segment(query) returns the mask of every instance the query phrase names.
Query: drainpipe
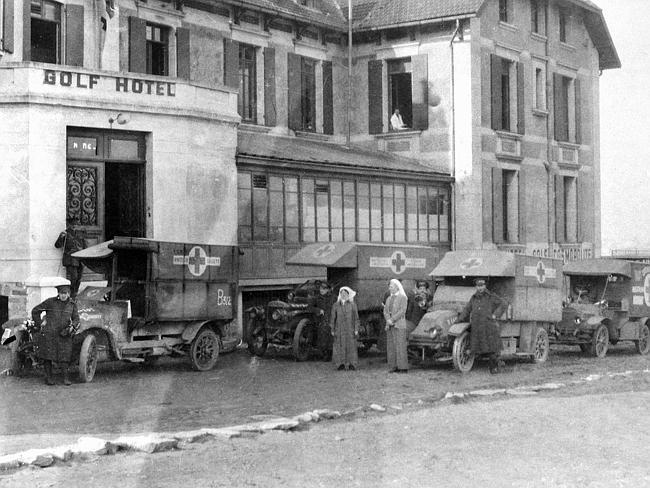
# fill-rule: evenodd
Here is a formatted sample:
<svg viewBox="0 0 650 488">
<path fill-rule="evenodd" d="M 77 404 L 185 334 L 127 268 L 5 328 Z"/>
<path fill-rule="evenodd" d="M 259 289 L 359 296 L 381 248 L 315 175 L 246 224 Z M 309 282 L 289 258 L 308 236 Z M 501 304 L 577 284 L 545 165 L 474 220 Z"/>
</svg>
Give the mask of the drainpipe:
<svg viewBox="0 0 650 488">
<path fill-rule="evenodd" d="M 452 250 L 456 250 L 456 193 L 455 188 L 456 184 L 455 177 L 456 155 L 455 132 L 456 134 L 455 119 L 455 80 L 454 71 L 455 67 L 454 58 L 454 50 L 453 45 L 454 41 L 461 29 L 461 24 L 459 19 L 456 19 L 456 27 L 450 41 L 450 56 L 451 78 L 451 126 L 452 131 L 451 152 L 451 175 L 453 179 L 453 183 L 451 189 L 452 211 L 452 239 L 451 246 Z"/>
<path fill-rule="evenodd" d="M 352 0 L 348 0 L 348 72 L 347 115 L 347 126 L 346 145 L 349 149 L 351 138 L 351 100 L 352 96 L 351 92 L 352 88 L 352 16 Z"/>
</svg>

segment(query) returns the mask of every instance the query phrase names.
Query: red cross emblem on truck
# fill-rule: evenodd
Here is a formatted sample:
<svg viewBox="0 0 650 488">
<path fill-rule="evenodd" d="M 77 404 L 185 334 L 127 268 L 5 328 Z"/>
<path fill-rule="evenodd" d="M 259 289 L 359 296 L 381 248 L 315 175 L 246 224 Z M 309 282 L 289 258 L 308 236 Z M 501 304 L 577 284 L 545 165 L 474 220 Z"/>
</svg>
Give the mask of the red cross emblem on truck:
<svg viewBox="0 0 650 488">
<path fill-rule="evenodd" d="M 187 265 L 189 272 L 194 276 L 200 276 L 204 273 L 207 266 L 220 266 L 220 257 L 211 257 L 207 255 L 204 249 L 200 246 L 195 246 L 189 251 L 188 255 L 174 255 L 173 262 L 176 265 Z"/>
</svg>

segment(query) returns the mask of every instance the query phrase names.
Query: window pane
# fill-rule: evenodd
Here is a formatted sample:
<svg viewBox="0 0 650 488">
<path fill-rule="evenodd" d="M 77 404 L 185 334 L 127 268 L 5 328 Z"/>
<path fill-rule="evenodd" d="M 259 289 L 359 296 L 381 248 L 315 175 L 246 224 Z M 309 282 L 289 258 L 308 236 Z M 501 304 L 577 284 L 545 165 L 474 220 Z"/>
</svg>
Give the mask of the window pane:
<svg viewBox="0 0 650 488">
<path fill-rule="evenodd" d="M 307 242 L 311 242 L 315 241 L 316 234 L 315 233 L 315 215 L 314 192 L 313 194 L 314 186 L 313 180 L 307 179 L 301 180 L 302 190 L 302 214 L 303 240 Z"/>
<path fill-rule="evenodd" d="M 427 188 L 423 187 L 418 187 L 418 240 L 421 242 L 428 242 L 428 232 L 427 203 L 428 197 L 427 192 Z"/>
<path fill-rule="evenodd" d="M 344 225 L 345 229 L 344 234 L 344 240 L 349 241 L 355 240 L 356 221 L 355 210 L 355 197 L 354 182 L 345 182 L 343 189 L 344 195 L 343 199 Z"/>
<path fill-rule="evenodd" d="M 407 219 L 408 233 L 407 237 L 409 242 L 415 242 L 418 240 L 417 227 L 418 216 L 417 207 L 417 188 L 410 185 L 407 189 L 407 199 L 406 203 L 407 209 Z"/>
<path fill-rule="evenodd" d="M 394 211 L 393 204 L 393 188 L 392 184 L 383 185 L 383 227 L 384 233 L 383 240 L 389 242 L 394 241 L 394 220 L 393 215 Z"/>
<path fill-rule="evenodd" d="M 395 188 L 394 215 L 395 214 L 394 220 L 395 234 L 395 242 L 405 242 L 405 190 L 403 185 L 396 185 Z"/>
<path fill-rule="evenodd" d="M 299 238 L 298 232 L 299 224 L 298 201 L 298 196 L 296 192 L 287 192 L 285 195 L 285 202 L 286 236 L 285 238 L 287 242 L 298 242 Z"/>
<path fill-rule="evenodd" d="M 371 241 L 382 241 L 382 232 L 381 234 L 382 222 L 381 207 L 382 203 L 381 198 L 381 186 L 378 184 L 371 184 L 371 197 L 370 201 L 371 211 Z"/>
<path fill-rule="evenodd" d="M 267 192 L 266 188 L 253 188 L 253 214 L 254 236 L 254 240 L 268 240 L 268 213 Z"/>
<path fill-rule="evenodd" d="M 110 139 L 110 158 L 115 159 L 138 159 L 138 150 L 139 146 L 137 140 L 130 140 Z"/>
<path fill-rule="evenodd" d="M 241 242 L 247 242 L 251 240 L 251 217 L 252 213 L 251 198 L 251 192 L 250 188 L 239 188 L 238 193 L 238 218 L 239 234 Z"/>
<path fill-rule="evenodd" d="M 77 157 L 93 157 L 97 156 L 97 138 L 93 137 L 78 137 L 70 136 L 68 139 L 67 150 L 68 156 Z"/>
<path fill-rule="evenodd" d="M 284 238 L 283 233 L 284 222 L 283 213 L 284 202 L 283 201 L 282 182 L 281 178 L 275 177 L 270 177 L 270 184 L 271 188 L 276 187 L 279 183 L 279 190 L 274 190 L 270 191 L 270 229 L 269 238 L 273 241 L 283 241 Z"/>
</svg>

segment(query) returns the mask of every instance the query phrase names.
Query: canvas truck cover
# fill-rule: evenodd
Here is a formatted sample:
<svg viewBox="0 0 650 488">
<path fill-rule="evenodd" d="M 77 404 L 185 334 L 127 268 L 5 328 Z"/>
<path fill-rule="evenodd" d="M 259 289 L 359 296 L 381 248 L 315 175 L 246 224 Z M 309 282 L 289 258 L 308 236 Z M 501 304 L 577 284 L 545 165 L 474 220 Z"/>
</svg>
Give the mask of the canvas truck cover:
<svg viewBox="0 0 650 488">
<path fill-rule="evenodd" d="M 108 262 L 116 254 L 136 252 L 145 253 L 148 267 L 147 275 L 148 319 L 155 320 L 196 320 L 219 319 L 229 320 L 233 318 L 238 278 L 237 247 L 227 246 L 166 242 L 142 238 L 116 236 L 113 240 L 96 245 L 75 253 L 87 266 L 95 262 Z"/>
<path fill-rule="evenodd" d="M 513 320 L 530 321 L 557 321 L 561 319 L 562 309 L 562 261 L 558 259 L 537 257 L 496 250 L 463 250 L 448 252 L 430 274 L 436 278 L 453 277 L 473 277 L 500 278 L 488 281 L 488 289 L 506 299 L 512 307 Z"/>
<path fill-rule="evenodd" d="M 350 269 L 356 269 L 355 279 L 362 280 L 389 280 L 393 278 L 404 279 L 420 279 L 426 276 L 429 269 L 437 263 L 441 252 L 438 248 L 426 246 L 364 243 L 354 242 L 332 242 L 307 245 L 287 261 L 287 264 L 299 265 L 324 266 L 329 268 Z"/>
<path fill-rule="evenodd" d="M 627 261 L 616 259 L 587 259 L 585 260 L 572 261 L 565 264 L 563 268 L 563 274 L 568 275 L 597 276 L 606 276 L 612 274 L 616 274 L 632 278 L 632 263 Z"/>
<path fill-rule="evenodd" d="M 234 318 L 234 304 L 236 300 L 237 270 L 237 249 L 232 246 L 225 246 L 181 243 L 159 242 L 157 252 L 151 253 L 151 274 L 152 300 L 151 309 L 158 320 L 173 320 L 177 319 L 190 320 L 222 319 L 226 320 Z"/>
</svg>

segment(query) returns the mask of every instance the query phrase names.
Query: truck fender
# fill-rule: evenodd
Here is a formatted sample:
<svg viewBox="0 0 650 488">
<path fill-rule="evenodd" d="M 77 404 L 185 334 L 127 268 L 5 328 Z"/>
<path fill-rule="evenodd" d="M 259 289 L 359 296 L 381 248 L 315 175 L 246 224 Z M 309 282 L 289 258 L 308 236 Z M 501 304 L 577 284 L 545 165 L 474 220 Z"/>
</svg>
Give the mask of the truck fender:
<svg viewBox="0 0 650 488">
<path fill-rule="evenodd" d="M 459 336 L 463 333 L 469 328 L 470 324 L 467 322 L 459 322 L 452 324 L 449 330 L 448 335 L 453 336 Z"/>
<path fill-rule="evenodd" d="M 111 354 L 118 360 L 122 359 L 121 351 L 118 346 L 117 337 L 109 327 L 93 327 L 82 330 L 75 335 L 73 340 L 74 346 L 74 354 L 78 356 L 78 352 L 86 336 L 93 333 L 98 343 L 102 343 L 101 338 L 106 336 L 110 351 L 107 351 L 107 357 L 103 360 L 100 356 L 100 361 L 105 360 L 110 360 Z"/>
<path fill-rule="evenodd" d="M 188 343 L 192 341 L 198 333 L 203 326 L 210 322 L 204 321 L 194 322 L 188 324 L 184 329 L 181 337 L 182 337 L 183 341 Z M 219 331 L 215 331 L 216 332 L 219 336 Z"/>
<path fill-rule="evenodd" d="M 586 322 L 587 328 L 591 330 L 595 330 L 605 319 L 606 318 L 598 315 L 596 315 L 588 318 Z"/>
</svg>

